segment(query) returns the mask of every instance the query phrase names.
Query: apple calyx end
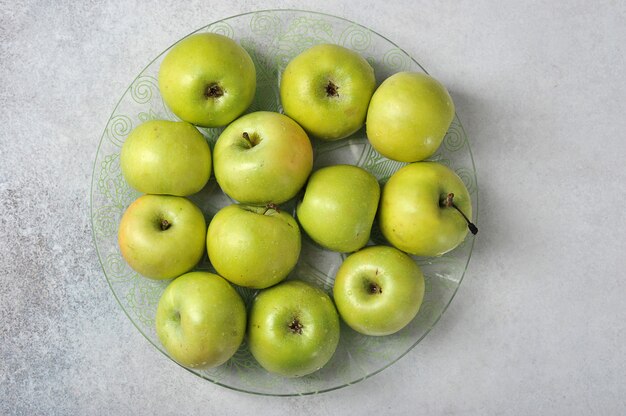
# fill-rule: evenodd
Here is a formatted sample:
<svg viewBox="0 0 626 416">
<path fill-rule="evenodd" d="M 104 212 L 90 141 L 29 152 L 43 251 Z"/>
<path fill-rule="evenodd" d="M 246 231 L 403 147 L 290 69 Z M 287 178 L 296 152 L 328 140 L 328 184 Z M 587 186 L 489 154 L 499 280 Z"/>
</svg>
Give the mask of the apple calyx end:
<svg viewBox="0 0 626 416">
<path fill-rule="evenodd" d="M 328 83 L 325 88 L 327 98 L 328 97 L 338 97 L 339 95 L 338 91 L 339 87 L 330 80 L 329 79 Z"/>
<path fill-rule="evenodd" d="M 474 235 L 478 234 L 478 229 L 476 225 L 469 220 L 467 216 L 463 213 L 453 201 L 454 197 L 454 193 L 448 193 L 444 199 L 441 203 L 442 206 L 447 207 L 451 207 L 455 209 L 462 215 L 466 222 L 468 226 L 469 231 Z"/>
<path fill-rule="evenodd" d="M 298 319 L 299 318 L 294 318 L 290 324 L 288 326 L 292 333 L 297 334 L 302 334 L 303 325 L 302 324 Z"/>
<path fill-rule="evenodd" d="M 171 223 L 165 219 L 162 219 L 160 223 L 160 229 L 163 231 L 165 231 L 171 227 Z"/>
<path fill-rule="evenodd" d="M 216 99 L 221 97 L 225 94 L 223 88 L 216 83 L 208 84 L 204 92 L 204 96 L 207 100 L 211 98 Z"/>
<path fill-rule="evenodd" d="M 382 289 L 378 284 L 374 282 L 370 282 L 368 285 L 368 293 L 373 294 L 371 295 L 382 294 Z"/>
</svg>

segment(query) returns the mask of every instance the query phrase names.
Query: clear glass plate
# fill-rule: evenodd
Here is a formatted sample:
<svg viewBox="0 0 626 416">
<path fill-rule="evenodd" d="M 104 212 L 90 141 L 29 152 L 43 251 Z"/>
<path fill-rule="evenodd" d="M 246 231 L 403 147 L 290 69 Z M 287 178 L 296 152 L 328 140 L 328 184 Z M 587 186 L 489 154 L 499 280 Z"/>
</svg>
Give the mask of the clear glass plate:
<svg viewBox="0 0 626 416">
<path fill-rule="evenodd" d="M 452 300 L 461 282 L 471 255 L 474 239 L 470 233 L 464 243 L 450 253 L 438 258 L 414 258 L 426 275 L 426 292 L 422 307 L 413 322 L 396 334 L 384 337 L 370 337 L 358 334 L 342 324 L 340 344 L 332 360 L 320 371 L 300 379 L 289 379 L 269 374 L 259 366 L 249 352 L 245 342 L 231 360 L 217 368 L 206 370 L 189 370 L 200 377 L 222 386 L 251 393 L 267 395 L 293 395 L 314 394 L 347 386 L 371 376 L 390 366 L 419 343 L 437 322 Z M 91 194 L 91 211 L 93 235 L 101 264 L 112 291 L 124 311 L 140 332 L 159 350 L 167 356 L 157 337 L 155 329 L 155 312 L 160 295 L 170 281 L 154 281 L 139 275 L 127 265 L 121 256 L 117 242 L 117 226 L 126 207 L 140 195 L 125 182 L 120 170 L 119 157 L 121 146 L 133 128 L 150 119 L 178 119 L 164 104 L 158 89 L 157 76 L 160 64 L 168 49 L 151 62 L 136 78 L 122 96 L 104 130 L 94 163 Z M 255 100 L 248 111 L 268 110 L 281 112 L 279 97 L 279 77 L 289 60 L 307 48 L 318 43 L 336 43 L 357 51 L 374 66 L 378 83 L 398 71 L 425 71 L 418 63 L 392 42 L 363 26 L 344 19 L 323 14 L 292 10 L 269 10 L 238 15 L 205 26 L 196 32 L 216 32 L 236 39 L 252 56 L 257 68 L 257 90 Z M 339 163 L 349 163 L 363 167 L 376 176 L 382 185 L 403 164 L 386 159 L 370 148 L 363 129 L 347 139 L 325 143 L 313 140 L 316 167 Z M 478 193 L 475 170 L 469 144 L 459 119 L 455 118 L 439 150 L 431 159 L 452 167 L 467 185 L 473 200 L 473 209 L 477 212 Z M 300 261 L 290 277 L 309 281 L 331 293 L 335 273 L 345 256 L 319 248 L 303 234 L 303 246 Z M 232 202 L 221 192 L 213 177 L 201 192 L 190 198 L 202 208 L 208 221 L 222 207 Z M 200 128 L 212 146 L 223 129 Z M 370 244 L 385 243 L 375 223 Z M 254 290 L 237 288 L 248 303 L 254 295 Z M 196 269 L 213 271 L 206 255 Z"/>
</svg>

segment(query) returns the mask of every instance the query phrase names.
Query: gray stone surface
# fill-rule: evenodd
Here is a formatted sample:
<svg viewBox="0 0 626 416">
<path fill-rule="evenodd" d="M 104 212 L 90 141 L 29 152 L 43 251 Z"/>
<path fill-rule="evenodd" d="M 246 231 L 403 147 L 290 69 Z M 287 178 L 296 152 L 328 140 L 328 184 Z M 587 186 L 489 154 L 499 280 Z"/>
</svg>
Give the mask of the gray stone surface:
<svg viewBox="0 0 626 416">
<path fill-rule="evenodd" d="M 620 1 L 575 2 L 463 1 L 459 2 L 403 1 L 379 3 L 336 1 L 302 4 L 295 1 L 225 1 L 82 2 L 62 1 L 0 1 L 0 415 L 288 414 L 341 415 L 390 414 L 495 415 L 549 414 L 553 415 L 626 414 L 626 279 L 626 215 L 626 153 L 624 105 L 626 94 L 626 6 Z M 91 238 L 89 203 L 92 166 L 102 131 L 116 102 L 137 73 L 166 47 L 191 31 L 219 19 L 246 11 L 280 7 L 311 8 L 363 23 L 397 43 L 448 86 L 471 141 L 480 185 L 479 235 L 466 277 L 445 317 L 421 344 L 389 369 L 354 386 L 312 397 L 267 398 L 231 391 L 203 381 L 165 359 L 139 333 L 117 305 L 101 270 Z"/>
</svg>

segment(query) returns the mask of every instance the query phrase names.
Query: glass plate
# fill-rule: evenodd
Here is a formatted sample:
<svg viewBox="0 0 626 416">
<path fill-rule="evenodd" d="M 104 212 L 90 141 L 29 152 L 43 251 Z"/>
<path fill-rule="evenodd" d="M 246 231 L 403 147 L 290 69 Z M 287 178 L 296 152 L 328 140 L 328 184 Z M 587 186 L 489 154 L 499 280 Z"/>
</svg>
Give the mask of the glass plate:
<svg viewBox="0 0 626 416">
<path fill-rule="evenodd" d="M 189 370 L 200 377 L 222 386 L 245 392 L 268 395 L 293 395 L 312 394 L 341 388 L 369 377 L 388 367 L 417 345 L 437 322 L 453 298 L 461 282 L 471 255 L 474 239 L 470 234 L 458 248 L 440 258 L 415 258 L 426 276 L 426 291 L 423 304 L 416 318 L 400 332 L 386 337 L 371 337 L 360 335 L 342 324 L 340 344 L 332 360 L 321 370 L 303 378 L 289 379 L 269 374 L 259 366 L 249 352 L 245 341 L 233 358 L 220 367 L 207 370 Z M 155 281 L 136 274 L 122 259 L 117 242 L 117 226 L 126 207 L 140 195 L 125 182 L 120 170 L 119 157 L 121 146 L 132 129 L 149 119 L 178 119 L 165 105 L 158 90 L 157 73 L 166 50 L 147 66 L 130 85 L 113 111 L 102 136 L 94 163 L 91 194 L 91 211 L 93 235 L 101 264 L 111 289 L 123 310 L 141 333 L 159 350 L 167 356 L 157 337 L 155 329 L 155 312 L 160 295 L 170 281 Z M 234 38 L 249 52 L 256 65 L 257 73 L 257 97 L 248 111 L 267 110 L 281 112 L 279 97 L 279 76 L 291 59 L 310 46 L 321 43 L 340 44 L 358 52 L 368 60 L 374 68 L 378 83 L 398 71 L 425 71 L 418 63 L 392 42 L 363 26 L 344 19 L 323 14 L 292 10 L 270 10 L 242 14 L 207 25 L 196 32 L 215 32 Z M 348 163 L 361 166 L 376 176 L 382 185 L 403 164 L 386 159 L 370 148 L 363 129 L 347 139 L 324 143 L 314 140 L 315 168 L 336 163 Z M 478 193 L 474 165 L 468 141 L 459 120 L 455 117 L 441 147 L 431 159 L 452 167 L 467 185 L 473 201 L 473 212 L 477 212 Z M 331 293 L 334 276 L 345 255 L 324 250 L 317 246 L 303 234 L 303 246 L 300 261 L 290 277 L 309 281 Z M 190 198 L 202 208 L 208 221 L 222 207 L 232 202 L 221 192 L 213 177 L 201 192 Z M 199 128 L 212 146 L 223 129 Z M 385 243 L 375 223 L 370 244 Z M 253 290 L 237 288 L 248 304 L 255 294 Z M 196 269 L 213 271 L 206 255 Z"/>
</svg>

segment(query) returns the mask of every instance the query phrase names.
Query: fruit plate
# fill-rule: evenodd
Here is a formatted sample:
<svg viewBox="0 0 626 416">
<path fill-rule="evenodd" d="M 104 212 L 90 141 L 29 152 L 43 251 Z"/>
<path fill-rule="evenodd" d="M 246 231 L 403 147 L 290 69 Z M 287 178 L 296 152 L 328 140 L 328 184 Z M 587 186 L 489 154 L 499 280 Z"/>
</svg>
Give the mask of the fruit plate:
<svg viewBox="0 0 626 416">
<path fill-rule="evenodd" d="M 445 256 L 435 258 L 414 258 L 423 270 L 426 280 L 425 297 L 418 315 L 407 327 L 395 334 L 383 337 L 371 337 L 358 334 L 342 324 L 340 343 L 331 361 L 319 371 L 301 378 L 285 378 L 268 373 L 259 366 L 249 352 L 245 342 L 230 360 L 217 368 L 189 371 L 213 383 L 236 390 L 257 394 L 282 396 L 312 394 L 342 388 L 374 375 L 393 364 L 419 343 L 435 325 L 452 300 L 462 280 L 472 252 L 474 237 L 470 234 L 463 243 Z M 157 77 L 159 66 L 168 49 L 151 62 L 136 78 L 122 96 L 104 130 L 94 163 L 91 194 L 92 229 L 97 252 L 106 278 L 115 297 L 126 314 L 146 339 L 167 356 L 156 335 L 155 314 L 159 298 L 169 281 L 155 281 L 139 275 L 128 266 L 121 256 L 117 242 L 117 228 L 123 212 L 140 195 L 126 183 L 121 173 L 119 161 L 121 146 L 132 129 L 143 122 L 153 119 L 179 120 L 163 103 L 158 86 Z M 257 89 L 255 99 L 248 112 L 264 110 L 281 112 L 279 93 L 280 74 L 290 60 L 308 47 L 321 43 L 336 43 L 356 51 L 368 60 L 375 70 L 378 83 L 394 73 L 402 71 L 426 72 L 420 65 L 399 47 L 384 37 L 359 24 L 340 18 L 324 14 L 292 10 L 269 10 L 243 14 L 212 23 L 194 32 L 215 32 L 234 38 L 249 52 L 257 67 Z M 347 163 L 361 166 L 376 176 L 381 185 L 404 164 L 386 159 L 370 148 L 363 129 L 348 138 L 334 142 L 321 142 L 313 139 L 315 168 L 340 163 Z M 455 117 L 441 147 L 431 159 L 453 168 L 467 186 L 473 200 L 473 212 L 477 212 L 478 194 L 475 169 L 468 141 L 459 119 Z M 324 250 L 304 236 L 300 261 L 289 277 L 311 282 L 331 294 L 334 275 L 346 255 Z M 213 177 L 203 190 L 190 198 L 202 209 L 208 222 L 219 209 L 233 202 L 223 194 Z M 212 147 L 223 129 L 199 128 Z M 386 244 L 375 223 L 370 244 Z M 248 306 L 255 295 L 254 290 L 237 288 Z M 213 271 L 206 255 L 196 269 Z M 282 209 L 292 209 L 296 205 L 292 200 Z"/>
</svg>

